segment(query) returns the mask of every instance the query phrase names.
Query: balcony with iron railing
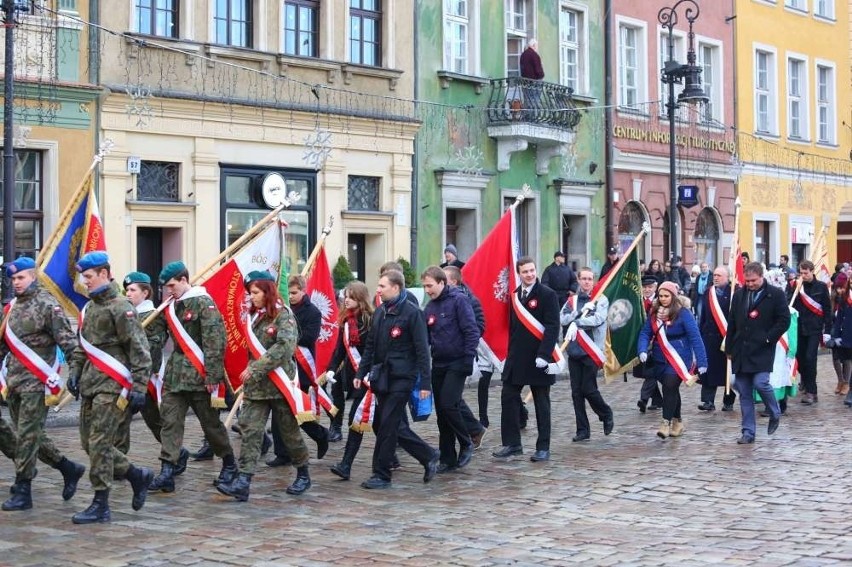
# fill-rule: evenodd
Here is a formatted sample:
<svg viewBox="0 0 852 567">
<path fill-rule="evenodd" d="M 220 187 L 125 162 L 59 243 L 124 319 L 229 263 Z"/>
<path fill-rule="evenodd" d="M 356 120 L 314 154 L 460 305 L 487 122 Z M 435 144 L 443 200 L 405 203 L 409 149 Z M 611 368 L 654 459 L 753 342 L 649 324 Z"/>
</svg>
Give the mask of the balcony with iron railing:
<svg viewBox="0 0 852 567">
<path fill-rule="evenodd" d="M 562 85 L 518 77 L 492 79 L 488 113 L 488 134 L 498 142 L 498 171 L 508 170 L 512 152 L 525 151 L 532 143 L 536 148 L 536 169 L 538 174 L 546 174 L 551 159 L 562 154 L 572 142 L 581 117 L 573 98 L 573 89 Z"/>
</svg>

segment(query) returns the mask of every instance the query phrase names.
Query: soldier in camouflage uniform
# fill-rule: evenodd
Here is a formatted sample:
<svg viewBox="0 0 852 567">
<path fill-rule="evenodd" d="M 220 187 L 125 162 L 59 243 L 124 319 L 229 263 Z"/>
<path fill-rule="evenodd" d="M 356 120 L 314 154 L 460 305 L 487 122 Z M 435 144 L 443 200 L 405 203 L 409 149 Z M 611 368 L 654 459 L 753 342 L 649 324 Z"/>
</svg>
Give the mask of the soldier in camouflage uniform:
<svg viewBox="0 0 852 567">
<path fill-rule="evenodd" d="M 9 459 L 14 461 L 16 455 L 17 441 L 17 437 L 15 432 L 11 425 L 0 414 L 0 451 Z"/>
<path fill-rule="evenodd" d="M 154 479 L 149 488 L 154 491 L 173 492 L 175 488 L 174 478 L 183 442 L 186 413 L 190 407 L 198 419 L 206 438 L 217 456 L 223 459 L 222 469 L 214 485 L 231 482 L 238 472 L 227 431 L 219 418 L 218 410 L 212 406 L 212 396 L 225 380 L 223 360 L 226 341 L 224 320 L 213 301 L 202 286 L 194 287 L 189 283 L 188 271 L 182 262 L 172 262 L 163 268 L 159 276 L 159 282 L 164 288 L 164 295 L 173 299 L 174 303 L 159 316 L 166 320 L 175 347 L 166 364 L 160 409 L 162 422 L 160 459 L 162 463 L 160 474 Z M 195 362 L 204 366 L 197 368 L 184 349 L 191 349 L 198 347 L 204 358 Z"/>
<path fill-rule="evenodd" d="M 85 471 L 85 467 L 64 457 L 44 432 L 47 410 L 44 382 L 27 368 L 21 356 L 27 356 L 19 348 L 10 347 L 12 335 L 51 371 L 42 377 L 54 387 L 59 384 L 58 366 L 54 368 L 57 344 L 69 357 L 78 344 L 67 317 L 55 298 L 38 284 L 34 260 L 28 258 L 20 258 L 6 267 L 15 295 L 15 302 L 10 307 L 3 322 L 4 340 L 0 342 L 0 359 L 7 356 L 7 379 L 9 409 L 18 440 L 14 453 L 16 477 L 12 496 L 1 506 L 6 512 L 32 508 L 31 482 L 36 473 L 36 457 L 61 472 L 64 478 L 63 499 L 68 500 L 75 494 L 78 482 Z M 11 446 L 15 447 L 15 434 L 11 432 Z M 9 433 L 4 433 L 4 437 L 9 438 Z M 27 363 L 34 365 L 32 359 Z"/>
<path fill-rule="evenodd" d="M 93 502 L 87 509 L 74 515 L 72 520 L 76 525 L 110 521 L 109 494 L 113 479 L 128 479 L 133 490 L 132 508 L 137 511 L 144 505 L 147 494 L 147 488 L 153 477 L 151 469 L 132 465 L 125 455 L 115 447 L 120 426 L 128 411 L 139 411 L 145 404 L 146 386 L 151 364 L 145 332 L 132 305 L 121 295 L 118 285 L 112 281 L 108 257 L 106 252 L 87 252 L 76 265 L 91 298 L 81 313 L 79 333 L 80 343 L 70 360 L 68 390 L 76 397 L 82 396 L 79 429 L 83 448 L 90 457 L 90 479 L 95 491 Z M 106 361 L 133 383 L 124 399 L 122 386 L 118 379 L 94 366 L 96 360 L 101 367 Z"/>
<path fill-rule="evenodd" d="M 217 488 L 223 493 L 244 502 L 248 499 L 251 479 L 261 454 L 262 442 L 268 417 L 271 413 L 277 417 L 273 422 L 278 424 L 280 436 L 297 471 L 297 479 L 286 490 L 288 494 L 303 494 L 311 485 L 308 469 L 308 451 L 301 434 L 297 421 L 283 396 L 267 374 L 280 366 L 288 376 L 295 376 L 295 365 L 292 357 L 298 340 L 298 329 L 294 316 L 283 304 L 276 288 L 275 278 L 267 271 L 252 271 L 246 278 L 245 285 L 250 294 L 252 305 L 248 313 L 252 320 L 252 331 L 266 351 L 261 357 L 255 358 L 250 350 L 252 360 L 242 374 L 244 398 L 240 419 L 243 434 L 239 465 L 240 475 L 230 483 L 220 483 Z"/>
<path fill-rule="evenodd" d="M 154 293 L 151 283 L 151 279 L 147 274 L 140 272 L 131 272 L 126 275 L 122 283 L 127 298 L 136 310 L 140 320 L 144 323 L 148 316 L 156 310 L 152 300 Z M 156 375 L 160 372 L 162 363 L 162 350 L 167 337 L 166 321 L 161 317 L 155 317 L 145 328 L 147 338 L 152 361 L 151 375 Z M 161 442 L 161 417 L 153 383 L 149 381 L 145 404 L 141 411 L 142 416 L 146 424 L 158 442 Z M 132 414 L 128 413 L 127 417 L 121 428 L 119 442 L 116 447 L 127 455 L 130 445 L 130 425 L 132 421 Z M 186 469 L 189 453 L 185 448 L 181 448 L 179 457 L 174 476 L 182 474 Z"/>
</svg>

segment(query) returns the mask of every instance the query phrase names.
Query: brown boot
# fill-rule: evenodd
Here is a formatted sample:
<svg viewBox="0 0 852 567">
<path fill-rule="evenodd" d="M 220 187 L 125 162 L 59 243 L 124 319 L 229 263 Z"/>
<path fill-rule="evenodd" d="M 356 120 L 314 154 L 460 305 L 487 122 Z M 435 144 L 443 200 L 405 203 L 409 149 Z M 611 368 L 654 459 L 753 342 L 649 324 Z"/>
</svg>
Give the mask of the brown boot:
<svg viewBox="0 0 852 567">
<path fill-rule="evenodd" d="M 671 432 L 671 421 L 663 419 L 660 428 L 657 433 L 657 436 L 663 439 L 667 438 Z"/>
<path fill-rule="evenodd" d="M 842 385 L 840 394 L 844 396 L 846 396 L 849 392 L 850 388 L 849 383 L 844 382 Z"/>
<path fill-rule="evenodd" d="M 838 380 L 837 385 L 835 391 L 834 390 L 835 395 L 841 395 L 844 383 L 840 380 Z"/>
<path fill-rule="evenodd" d="M 671 420 L 670 433 L 670 437 L 680 437 L 685 431 L 683 423 L 680 418 L 674 418 Z"/>
</svg>

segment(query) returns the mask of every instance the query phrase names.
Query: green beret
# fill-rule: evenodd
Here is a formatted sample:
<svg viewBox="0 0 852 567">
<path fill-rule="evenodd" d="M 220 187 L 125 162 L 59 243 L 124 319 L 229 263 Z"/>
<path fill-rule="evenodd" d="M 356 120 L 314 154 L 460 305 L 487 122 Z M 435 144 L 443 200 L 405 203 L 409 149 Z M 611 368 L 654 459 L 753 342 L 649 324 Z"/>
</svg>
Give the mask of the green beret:
<svg viewBox="0 0 852 567">
<path fill-rule="evenodd" d="M 244 280 L 244 284 L 246 288 L 252 283 L 259 281 L 266 281 L 275 282 L 276 280 L 274 276 L 268 271 L 253 271 L 248 274 Z"/>
<path fill-rule="evenodd" d="M 109 264 L 109 258 L 107 253 L 103 251 L 93 251 L 83 255 L 78 261 L 76 265 L 77 271 L 82 273 L 87 270 L 104 266 Z"/>
<path fill-rule="evenodd" d="M 130 285 L 135 283 L 138 284 L 151 284 L 151 278 L 147 274 L 140 272 L 129 272 L 125 277 L 123 281 L 123 286 L 125 289 Z"/>
<path fill-rule="evenodd" d="M 186 271 L 187 269 L 184 263 L 180 261 L 175 261 L 166 265 L 159 274 L 159 285 L 165 285 L 170 280 L 182 272 Z"/>
</svg>

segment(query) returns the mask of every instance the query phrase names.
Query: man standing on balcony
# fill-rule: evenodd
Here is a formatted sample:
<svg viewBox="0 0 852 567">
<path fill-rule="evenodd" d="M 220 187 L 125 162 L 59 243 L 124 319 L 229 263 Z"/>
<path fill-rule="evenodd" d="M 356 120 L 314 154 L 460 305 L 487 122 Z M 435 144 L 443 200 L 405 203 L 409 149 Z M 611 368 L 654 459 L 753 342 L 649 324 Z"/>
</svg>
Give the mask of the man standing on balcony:
<svg viewBox="0 0 852 567">
<path fill-rule="evenodd" d="M 527 47 L 520 56 L 520 74 L 523 79 L 528 79 L 521 82 L 524 99 L 523 107 L 526 109 L 526 118 L 530 120 L 534 118 L 534 113 L 542 107 L 540 103 L 541 97 L 541 85 L 533 81 L 541 81 L 545 77 L 540 56 L 537 52 L 538 41 L 533 38 L 529 40 Z"/>
</svg>

